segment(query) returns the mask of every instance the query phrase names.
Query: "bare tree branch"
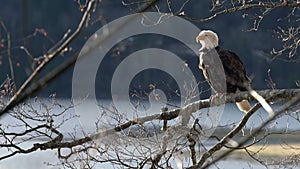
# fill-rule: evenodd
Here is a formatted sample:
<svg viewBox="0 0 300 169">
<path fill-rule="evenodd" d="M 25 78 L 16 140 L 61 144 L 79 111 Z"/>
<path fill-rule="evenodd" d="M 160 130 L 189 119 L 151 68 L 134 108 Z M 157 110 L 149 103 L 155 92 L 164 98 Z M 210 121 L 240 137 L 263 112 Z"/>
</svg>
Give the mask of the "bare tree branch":
<svg viewBox="0 0 300 169">
<path fill-rule="evenodd" d="M 206 18 L 198 19 L 200 18 L 193 18 L 188 16 L 184 16 L 184 18 L 194 21 L 202 22 L 206 22 L 216 18 L 217 17 L 218 17 L 221 15 L 238 12 L 239 11 L 245 11 L 251 9 L 259 8 L 269 10 L 273 10 L 279 8 L 295 8 L 300 6 L 300 2 L 292 1 L 294 2 L 285 1 L 285 3 L 277 2 L 279 3 L 273 2 L 267 2 L 263 3 L 259 1 L 255 2 L 257 3 L 241 4 L 233 4 L 235 5 L 231 8 L 229 8 L 223 7 L 226 9 L 221 9 L 221 11 L 217 12 L 214 14 Z M 213 10 L 214 12 L 214 9 Z"/>
<path fill-rule="evenodd" d="M 110 129 L 104 131 L 91 137 L 95 139 L 99 137 L 104 137 L 111 134 L 115 133 L 117 131 L 121 131 L 131 126 L 136 124 L 140 124 L 157 119 L 158 120 L 171 120 L 178 117 L 179 115 L 186 114 L 190 114 L 202 109 L 210 107 L 217 106 L 228 103 L 234 103 L 246 99 L 250 101 L 254 99 L 249 92 L 238 92 L 240 93 L 229 94 L 225 95 L 217 96 L 212 100 L 208 99 L 196 101 L 181 108 L 178 108 L 160 113 L 155 113 L 151 115 L 130 120 L 122 124 Z M 283 99 L 286 100 L 294 97 L 300 95 L 300 89 L 279 89 L 275 90 L 267 90 L 257 91 L 261 96 L 265 98 L 268 102 L 272 102 Z M 257 104 L 251 110 L 246 117 L 246 122 L 250 116 L 261 106 Z M 223 141 L 228 141 L 227 139 Z"/>
<path fill-rule="evenodd" d="M 248 92 L 239 92 L 241 93 L 229 94 L 215 97 L 212 101 L 208 99 L 196 101 L 182 108 L 179 108 L 168 111 L 162 113 L 158 113 L 151 115 L 130 120 L 122 124 L 110 129 L 108 129 L 93 136 L 90 137 L 93 139 L 97 139 L 97 137 L 105 137 L 109 135 L 126 129 L 127 128 L 136 124 L 140 124 L 157 119 L 158 120 L 170 120 L 178 117 L 180 113 L 185 115 L 185 112 L 190 112 L 192 113 L 205 108 L 222 105 L 222 104 L 231 103 L 246 99 L 250 100 L 254 100 Z M 284 100 L 292 98 L 296 96 L 300 95 L 300 89 L 282 89 L 280 90 L 269 90 L 257 91 L 261 96 L 265 97 L 267 101 L 274 101 L 284 99 Z M 250 117 L 261 105 L 257 104 L 250 110 L 250 112 L 245 115 L 245 120 L 241 122 L 244 124 Z M 238 127 L 232 134 L 229 134 L 230 137 L 240 130 Z M 228 141 L 227 139 L 223 142 Z"/>
<path fill-rule="evenodd" d="M 45 58 L 43 61 L 32 73 L 22 85 L 14 95 L 9 101 L 5 107 L 0 111 L 0 116 L 2 115 L 12 108 L 17 104 L 17 101 L 25 90 L 30 84 L 33 80 L 38 74 L 47 64 L 64 50 L 74 39 L 80 32 L 89 15 L 90 11 L 91 13 L 92 6 L 95 2 L 95 0 L 90 0 L 85 11 L 77 28 L 70 37 L 65 40 L 62 44 L 58 46 L 58 48 L 50 53 L 44 55 L 44 59 Z"/>
<path fill-rule="evenodd" d="M 235 146 L 238 147 L 242 146 L 253 137 L 263 130 L 262 129 L 266 126 L 277 117 L 279 116 L 287 110 L 293 105 L 299 103 L 300 97 L 300 95 L 298 94 L 293 97 L 286 103 L 278 109 L 277 109 L 273 115 L 273 116 L 270 117 L 258 127 L 245 138 Z M 211 165 L 228 155 L 230 153 L 234 151 L 234 149 L 231 149 L 224 153 L 220 156 L 211 162 L 202 167 L 203 168 L 207 168 Z M 244 125 L 243 122 L 247 122 L 246 118 L 249 118 L 246 116 L 252 116 L 248 114 L 252 111 L 250 109 L 250 112 L 245 115 L 240 123 L 237 127 L 236 130 L 240 125 Z M 198 164 L 189 168 L 198 168 L 202 166 L 204 164 L 199 162 Z M 224 137 L 224 138 L 228 136 L 228 135 Z M 258 104 L 257 107 L 259 107 Z M 252 110 L 254 108 L 253 106 Z"/>
</svg>

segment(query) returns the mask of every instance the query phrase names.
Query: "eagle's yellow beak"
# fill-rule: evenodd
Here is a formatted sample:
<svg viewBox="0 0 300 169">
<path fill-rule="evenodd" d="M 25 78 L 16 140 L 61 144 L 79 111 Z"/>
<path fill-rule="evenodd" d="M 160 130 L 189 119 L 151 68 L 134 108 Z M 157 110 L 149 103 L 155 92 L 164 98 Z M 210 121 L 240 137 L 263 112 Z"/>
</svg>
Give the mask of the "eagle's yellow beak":
<svg viewBox="0 0 300 169">
<path fill-rule="evenodd" d="M 196 38 L 196 42 L 198 43 L 201 42 L 199 41 L 203 39 L 202 36 L 198 35 Z"/>
</svg>

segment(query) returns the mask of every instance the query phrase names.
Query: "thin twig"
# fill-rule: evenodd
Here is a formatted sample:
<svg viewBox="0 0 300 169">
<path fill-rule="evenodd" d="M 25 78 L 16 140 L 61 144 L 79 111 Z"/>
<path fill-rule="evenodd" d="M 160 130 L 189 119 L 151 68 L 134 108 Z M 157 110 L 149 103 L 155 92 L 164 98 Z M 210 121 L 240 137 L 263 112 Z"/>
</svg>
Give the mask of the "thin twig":
<svg viewBox="0 0 300 169">
<path fill-rule="evenodd" d="M 194 138 L 192 137 L 192 133 L 194 133 L 196 129 L 196 125 L 198 124 L 199 120 L 200 119 L 196 119 L 194 122 L 193 126 L 190 130 L 190 131 L 186 136 L 187 140 L 189 141 L 189 145 L 191 157 L 193 165 L 196 165 L 197 161 L 196 152 L 195 148 L 196 142 Z"/>
<path fill-rule="evenodd" d="M 10 71 L 11 75 L 11 78 L 14 84 L 13 85 L 13 89 L 16 90 L 17 86 L 15 78 L 14 68 L 11 54 L 11 39 L 10 32 L 7 32 L 7 53 L 9 64 Z"/>
<path fill-rule="evenodd" d="M 11 40 L 10 31 L 9 33 L 4 23 L 0 17 L 0 24 L 4 31 L 5 31 L 7 38 L 7 53 L 9 65 L 11 76 L 12 82 L 14 83 L 13 85 L 13 89 L 16 90 L 16 85 L 15 76 L 13 64 L 12 60 L 11 51 Z"/>
</svg>

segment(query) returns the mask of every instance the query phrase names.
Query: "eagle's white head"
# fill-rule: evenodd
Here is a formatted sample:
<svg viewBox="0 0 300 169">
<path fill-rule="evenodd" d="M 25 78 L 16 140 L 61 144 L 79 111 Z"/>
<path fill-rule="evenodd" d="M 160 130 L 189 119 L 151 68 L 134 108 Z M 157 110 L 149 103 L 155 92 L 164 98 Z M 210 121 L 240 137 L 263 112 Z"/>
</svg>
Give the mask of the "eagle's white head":
<svg viewBox="0 0 300 169">
<path fill-rule="evenodd" d="M 218 41 L 219 41 L 218 37 L 216 33 L 210 30 L 204 30 L 199 33 L 200 34 L 196 37 L 196 41 L 197 43 L 200 42 L 202 46 L 203 47 L 199 50 L 207 49 L 209 50 L 214 48 L 218 46 Z"/>
</svg>

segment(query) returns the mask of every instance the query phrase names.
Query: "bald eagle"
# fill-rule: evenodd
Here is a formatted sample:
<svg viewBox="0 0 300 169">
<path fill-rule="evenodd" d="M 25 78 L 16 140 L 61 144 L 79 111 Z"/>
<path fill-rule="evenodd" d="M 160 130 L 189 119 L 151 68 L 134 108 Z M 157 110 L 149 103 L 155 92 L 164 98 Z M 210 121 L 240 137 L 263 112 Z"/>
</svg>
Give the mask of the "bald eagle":
<svg viewBox="0 0 300 169">
<path fill-rule="evenodd" d="M 202 30 L 196 38 L 196 43 L 200 42 L 202 46 L 200 50 L 199 67 L 202 71 L 205 78 L 208 82 L 213 90 L 216 94 L 231 93 L 235 93 L 241 91 L 247 91 L 247 88 L 250 87 L 250 79 L 246 76 L 246 71 L 242 62 L 236 54 L 219 46 L 219 40 L 217 34 L 212 31 L 208 30 Z M 244 112 L 248 112 L 251 107 L 247 99 L 236 103 L 239 109 Z"/>
</svg>

